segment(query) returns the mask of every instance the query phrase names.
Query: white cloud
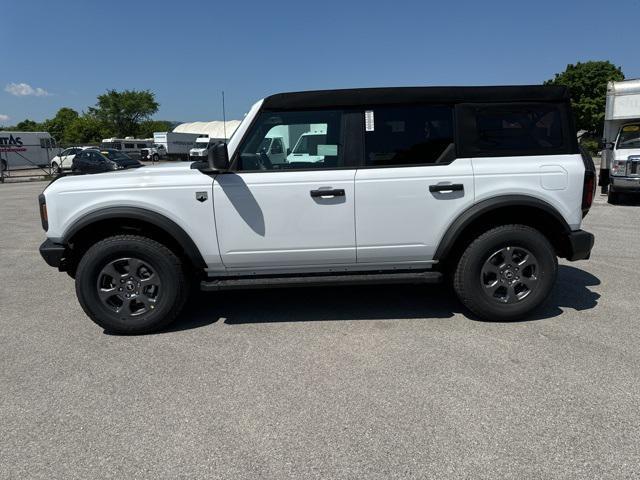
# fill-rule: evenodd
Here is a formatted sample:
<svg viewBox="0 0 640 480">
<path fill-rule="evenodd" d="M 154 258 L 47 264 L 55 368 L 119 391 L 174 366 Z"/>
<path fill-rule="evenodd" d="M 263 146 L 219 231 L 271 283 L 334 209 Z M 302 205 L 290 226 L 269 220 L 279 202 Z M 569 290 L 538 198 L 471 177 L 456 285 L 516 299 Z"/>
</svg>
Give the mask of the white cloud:
<svg viewBox="0 0 640 480">
<path fill-rule="evenodd" d="M 0 123 L 6 122 L 10 120 L 10 118 L 9 116 L 4 114 L 0 114 Z"/>
<path fill-rule="evenodd" d="M 42 88 L 38 87 L 35 88 L 30 85 L 26 83 L 10 83 L 5 86 L 5 91 L 15 96 L 48 96 L 51 94 Z"/>
</svg>

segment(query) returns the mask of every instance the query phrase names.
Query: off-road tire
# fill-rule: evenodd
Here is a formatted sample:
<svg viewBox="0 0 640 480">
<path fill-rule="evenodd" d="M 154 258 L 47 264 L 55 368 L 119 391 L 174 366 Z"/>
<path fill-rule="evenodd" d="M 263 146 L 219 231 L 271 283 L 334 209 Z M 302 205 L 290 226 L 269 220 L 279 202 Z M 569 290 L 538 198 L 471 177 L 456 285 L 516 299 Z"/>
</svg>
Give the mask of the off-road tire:
<svg viewBox="0 0 640 480">
<path fill-rule="evenodd" d="M 610 204 L 615 205 L 619 205 L 621 202 L 622 198 L 622 194 L 618 192 L 611 191 L 611 189 L 609 189 L 607 198 L 607 202 Z"/>
<path fill-rule="evenodd" d="M 91 246 L 81 258 L 76 271 L 76 294 L 85 313 L 97 324 L 108 332 L 122 334 L 143 334 L 161 330 L 174 321 L 183 308 L 188 296 L 189 288 L 182 262 L 169 248 L 149 238 L 135 235 L 117 235 L 100 241 Z M 98 282 L 105 267 L 115 260 L 129 257 L 140 260 L 151 266 L 152 273 L 157 275 L 161 285 L 156 303 L 145 313 L 134 317 L 125 311 L 118 313 L 110 309 L 100 298 Z"/>
<path fill-rule="evenodd" d="M 523 319 L 545 302 L 552 290 L 557 274 L 557 258 L 553 247 L 547 238 L 536 229 L 523 225 L 514 224 L 496 227 L 482 234 L 467 247 L 460 259 L 454 273 L 454 289 L 461 302 L 473 313 L 483 320 L 492 321 L 511 321 Z M 538 266 L 536 273 L 537 279 L 535 285 L 525 297 L 515 303 L 500 303 L 486 293 L 482 278 L 483 267 L 496 252 L 508 247 L 517 249 L 522 248 L 533 254 Z"/>
</svg>

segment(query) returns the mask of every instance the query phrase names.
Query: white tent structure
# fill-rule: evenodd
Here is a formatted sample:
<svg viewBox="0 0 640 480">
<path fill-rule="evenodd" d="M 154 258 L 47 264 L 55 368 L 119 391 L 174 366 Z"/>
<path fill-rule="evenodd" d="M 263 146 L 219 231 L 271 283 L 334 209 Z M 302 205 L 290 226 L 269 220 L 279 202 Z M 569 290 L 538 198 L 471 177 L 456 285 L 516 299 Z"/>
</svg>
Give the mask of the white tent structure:
<svg viewBox="0 0 640 480">
<path fill-rule="evenodd" d="M 230 120 L 225 122 L 221 121 L 199 122 L 193 122 L 180 124 L 174 128 L 174 132 L 190 133 L 202 135 L 208 135 L 209 138 L 222 140 L 230 138 L 232 134 L 237 128 L 241 122 L 238 120 Z M 225 135 L 225 129 L 226 131 L 226 138 Z"/>
</svg>

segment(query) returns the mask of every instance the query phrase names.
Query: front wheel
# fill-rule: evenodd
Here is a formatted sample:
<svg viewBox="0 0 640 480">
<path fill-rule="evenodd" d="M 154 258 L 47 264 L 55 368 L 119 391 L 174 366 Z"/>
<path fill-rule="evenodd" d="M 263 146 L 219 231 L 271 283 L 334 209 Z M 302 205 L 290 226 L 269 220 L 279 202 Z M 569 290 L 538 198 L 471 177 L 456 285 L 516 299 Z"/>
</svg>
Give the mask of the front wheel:
<svg viewBox="0 0 640 480">
<path fill-rule="evenodd" d="M 159 156 L 158 154 L 154 154 L 152 158 L 153 163 L 154 162 L 158 162 L 159 160 Z"/>
<path fill-rule="evenodd" d="M 551 243 L 539 231 L 524 225 L 504 225 L 485 232 L 470 244 L 464 252 L 457 266 L 454 277 L 454 288 L 462 303 L 471 311 L 483 320 L 504 321 L 512 321 L 524 318 L 543 303 L 549 295 L 555 282 L 557 271 L 557 258 Z"/>
<path fill-rule="evenodd" d="M 173 252 L 163 245 L 149 238 L 131 235 L 118 235 L 103 240 L 90 247 L 79 262 L 76 274 L 76 292 L 81 305 L 87 315 L 97 324 L 109 332 L 124 334 L 141 334 L 156 331 L 169 325 L 177 316 L 184 306 L 188 292 L 188 287 L 181 261 Z"/>
</svg>

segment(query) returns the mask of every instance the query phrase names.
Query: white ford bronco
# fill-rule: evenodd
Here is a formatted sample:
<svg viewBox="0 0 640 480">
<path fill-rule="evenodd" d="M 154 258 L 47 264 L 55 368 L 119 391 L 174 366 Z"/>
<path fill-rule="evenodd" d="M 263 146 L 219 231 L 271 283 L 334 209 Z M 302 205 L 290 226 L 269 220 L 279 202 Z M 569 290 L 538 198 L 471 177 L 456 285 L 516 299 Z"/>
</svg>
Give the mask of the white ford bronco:
<svg viewBox="0 0 640 480">
<path fill-rule="evenodd" d="M 88 317 L 110 332 L 145 333 L 165 327 L 179 315 L 194 284 L 207 291 L 244 288 L 380 283 L 436 283 L 449 278 L 460 300 L 475 316 L 504 322 L 525 317 L 548 297 L 557 274 L 557 257 L 573 260 L 588 259 L 595 238 L 579 228 L 591 205 L 595 188 L 595 169 L 590 156 L 580 154 L 566 88 L 554 86 L 513 86 L 505 87 L 441 87 L 385 88 L 300 92 L 274 95 L 255 103 L 228 143 L 217 143 L 203 162 L 167 164 L 84 176 L 66 176 L 52 182 L 39 197 L 40 214 L 47 238 L 39 250 L 48 264 L 75 277 L 77 297 Z M 313 145 L 313 162 L 304 155 L 274 162 L 260 146 L 267 137 L 280 136 L 290 150 L 305 133 L 323 131 L 322 142 Z"/>
</svg>

